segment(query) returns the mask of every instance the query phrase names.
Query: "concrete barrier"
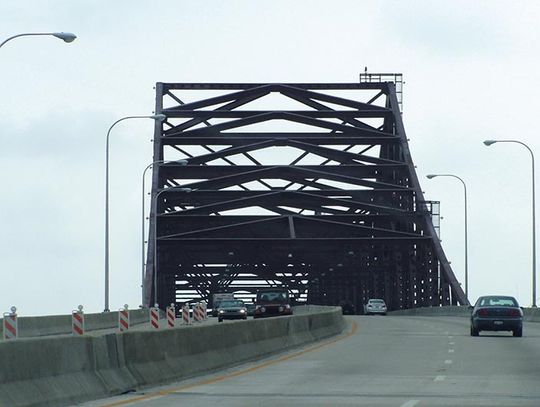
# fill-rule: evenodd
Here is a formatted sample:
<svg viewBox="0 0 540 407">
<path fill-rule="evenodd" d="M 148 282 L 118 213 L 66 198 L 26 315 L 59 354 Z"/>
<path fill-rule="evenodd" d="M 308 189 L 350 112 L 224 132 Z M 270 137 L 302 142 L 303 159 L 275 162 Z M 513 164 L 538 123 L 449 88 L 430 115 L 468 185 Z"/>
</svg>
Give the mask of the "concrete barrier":
<svg viewBox="0 0 540 407">
<path fill-rule="evenodd" d="M 452 316 L 469 318 L 471 314 L 471 309 L 467 306 L 445 306 L 443 307 L 422 307 L 403 310 L 391 311 L 389 315 L 425 316 Z M 523 308 L 524 317 L 524 321 L 529 322 L 540 322 L 540 308 Z"/>
<path fill-rule="evenodd" d="M 18 317 L 19 331 L 19 338 L 25 338 L 55 335 L 71 334 L 71 314 L 68 315 L 39 316 L 33 317 Z M 106 329 L 116 328 L 118 323 L 118 312 L 109 312 L 107 313 L 85 313 L 85 319 L 86 331 L 92 331 Z M 138 309 L 136 310 L 130 310 L 130 320 L 132 325 L 148 322 L 148 310 L 144 309 Z M 2 319 L 0 317 L 0 327 L 2 323 Z"/>
<path fill-rule="evenodd" d="M 288 317 L 284 317 L 231 322 L 222 324 L 202 325 L 158 331 L 131 331 L 100 336 L 74 337 L 50 337 L 0 342 L 0 405 L 13 407 L 26 406 L 63 406 L 122 393 L 139 387 L 163 384 L 242 363 L 340 333 L 346 325 L 338 307 L 319 307 Z"/>
</svg>

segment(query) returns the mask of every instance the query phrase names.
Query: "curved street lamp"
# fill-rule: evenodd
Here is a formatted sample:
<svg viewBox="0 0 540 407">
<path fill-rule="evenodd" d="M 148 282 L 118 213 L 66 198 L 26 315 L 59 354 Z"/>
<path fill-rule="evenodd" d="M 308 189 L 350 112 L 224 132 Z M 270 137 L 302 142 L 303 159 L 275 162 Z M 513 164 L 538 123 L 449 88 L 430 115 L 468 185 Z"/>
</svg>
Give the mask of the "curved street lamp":
<svg viewBox="0 0 540 407">
<path fill-rule="evenodd" d="M 9 41 L 16 38 L 26 36 L 53 36 L 62 40 L 67 43 L 71 43 L 72 42 L 77 38 L 75 34 L 67 32 L 53 32 L 51 33 L 26 33 L 18 34 L 8 38 L 1 43 L 0 42 L 0 47 L 1 47 Z"/>
<path fill-rule="evenodd" d="M 158 211 L 157 202 L 158 198 L 162 193 L 169 192 L 183 192 L 188 193 L 193 191 L 193 188 L 179 187 L 170 187 L 161 190 L 156 193 L 153 198 L 154 200 L 154 226 L 153 230 L 154 234 L 154 238 L 153 242 L 154 244 L 153 259 L 153 275 L 154 295 L 154 299 L 155 307 L 158 307 L 157 296 L 158 292 L 157 287 L 157 264 L 158 266 L 157 257 L 157 223 Z"/>
<path fill-rule="evenodd" d="M 468 231 L 467 200 L 467 190 L 465 182 L 458 176 L 451 174 L 430 174 L 426 176 L 429 180 L 436 177 L 450 177 L 458 179 L 463 185 L 464 189 L 464 234 L 465 254 L 464 252 L 465 258 L 465 295 L 468 300 Z"/>
<path fill-rule="evenodd" d="M 141 223 L 142 236 L 141 243 L 141 263 L 142 271 L 141 278 L 142 300 L 141 304 L 144 305 L 144 296 L 145 290 L 144 286 L 145 282 L 145 221 L 145 182 L 146 172 L 151 168 L 156 165 L 161 164 L 176 163 L 180 165 L 187 165 L 188 161 L 183 159 L 178 160 L 161 160 L 155 161 L 149 164 L 144 170 L 142 174 L 142 199 L 141 206 L 142 210 Z"/>
<path fill-rule="evenodd" d="M 152 119 L 156 121 L 164 121 L 167 117 L 163 114 L 157 114 L 155 115 L 129 116 L 121 118 L 113 123 L 108 130 L 106 140 L 106 163 L 105 198 L 105 301 L 104 312 L 110 312 L 109 303 L 109 143 L 111 131 L 115 125 L 125 120 L 132 119 Z"/>
<path fill-rule="evenodd" d="M 490 146 L 496 143 L 514 143 L 519 144 L 523 146 L 529 151 L 531 155 L 532 171 L 532 307 L 537 307 L 536 300 L 536 229 L 535 222 L 536 224 L 535 207 L 535 163 L 534 156 L 533 152 L 529 146 L 522 142 L 517 140 L 486 140 L 483 142 L 486 146 Z"/>
</svg>

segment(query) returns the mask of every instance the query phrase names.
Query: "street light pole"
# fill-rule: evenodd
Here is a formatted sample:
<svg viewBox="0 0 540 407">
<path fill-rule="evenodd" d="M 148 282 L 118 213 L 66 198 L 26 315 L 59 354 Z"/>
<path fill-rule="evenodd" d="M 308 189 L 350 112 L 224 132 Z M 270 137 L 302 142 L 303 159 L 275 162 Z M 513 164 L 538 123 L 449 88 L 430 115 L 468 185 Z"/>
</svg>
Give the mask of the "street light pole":
<svg viewBox="0 0 540 407">
<path fill-rule="evenodd" d="M 0 48 L 9 41 L 19 37 L 28 36 L 53 36 L 57 38 L 61 39 L 65 42 L 68 43 L 72 42 L 77 38 L 75 34 L 71 33 L 61 32 L 57 32 L 53 33 L 26 33 L 18 34 L 8 38 L 1 43 L 0 44 Z"/>
<path fill-rule="evenodd" d="M 158 114 L 156 115 L 129 116 L 124 117 L 114 122 L 108 130 L 106 140 L 106 149 L 105 194 L 105 301 L 104 312 L 110 312 L 109 303 L 109 143 L 111 131 L 115 125 L 125 120 L 132 119 L 151 119 L 161 121 L 165 120 L 166 116 L 162 114 Z"/>
<path fill-rule="evenodd" d="M 158 164 L 175 163 L 182 165 L 187 165 L 187 160 L 174 160 L 170 161 L 164 160 L 159 160 L 151 163 L 145 168 L 142 174 L 142 197 L 141 206 L 142 210 L 141 221 L 141 228 L 142 232 L 141 239 L 141 269 L 142 267 L 141 282 L 142 296 L 141 305 L 144 305 L 144 301 L 145 291 L 144 287 L 145 281 L 145 216 L 145 181 L 146 173 L 149 169 Z"/>
<path fill-rule="evenodd" d="M 154 197 L 153 208 L 154 206 L 154 228 L 153 226 L 154 237 L 153 270 L 154 299 L 155 307 L 158 307 L 157 296 L 158 292 L 157 287 L 157 267 L 158 263 L 157 258 L 157 223 L 158 209 L 157 202 L 158 198 L 162 193 L 178 191 L 179 192 L 185 192 L 189 193 L 193 190 L 191 188 L 179 187 L 171 187 L 169 188 L 163 189 L 155 194 Z"/>
<path fill-rule="evenodd" d="M 515 143 L 519 144 L 523 146 L 529 151 L 531 155 L 532 173 L 532 307 L 537 308 L 536 299 L 536 231 L 535 200 L 535 161 L 533 152 L 529 146 L 522 142 L 517 140 L 486 140 L 483 142 L 486 146 L 490 146 L 496 143 Z"/>
<path fill-rule="evenodd" d="M 426 177 L 430 179 L 437 177 L 451 177 L 459 180 L 463 184 L 464 192 L 464 235 L 465 243 L 464 241 L 465 249 L 464 255 L 465 257 L 465 295 L 468 300 L 468 214 L 467 209 L 468 205 L 467 196 L 467 188 L 465 183 L 461 177 L 451 174 L 431 174 Z"/>
</svg>

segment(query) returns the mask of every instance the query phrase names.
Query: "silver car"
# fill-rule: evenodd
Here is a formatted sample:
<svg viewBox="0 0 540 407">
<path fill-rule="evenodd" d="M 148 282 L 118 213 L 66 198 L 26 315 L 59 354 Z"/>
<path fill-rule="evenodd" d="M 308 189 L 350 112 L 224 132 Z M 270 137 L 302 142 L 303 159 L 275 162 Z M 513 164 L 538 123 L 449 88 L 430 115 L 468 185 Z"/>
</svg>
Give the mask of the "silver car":
<svg viewBox="0 0 540 407">
<path fill-rule="evenodd" d="M 381 299 L 369 299 L 366 305 L 364 305 L 364 314 L 368 315 L 373 314 L 377 314 L 386 315 L 387 311 L 387 307 L 385 301 Z"/>
<path fill-rule="evenodd" d="M 239 300 L 225 300 L 220 303 L 218 309 L 218 322 L 221 322 L 226 319 L 247 319 L 247 310 L 243 301 Z"/>
</svg>

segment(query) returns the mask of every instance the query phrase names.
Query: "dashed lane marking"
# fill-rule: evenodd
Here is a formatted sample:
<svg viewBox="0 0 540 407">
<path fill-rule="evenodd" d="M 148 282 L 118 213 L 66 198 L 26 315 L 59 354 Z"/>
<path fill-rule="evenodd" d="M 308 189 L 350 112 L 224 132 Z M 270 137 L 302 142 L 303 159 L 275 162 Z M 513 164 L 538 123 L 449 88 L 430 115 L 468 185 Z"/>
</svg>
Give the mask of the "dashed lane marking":
<svg viewBox="0 0 540 407">
<path fill-rule="evenodd" d="M 451 364 L 454 362 L 451 360 L 445 360 L 444 363 L 447 364 Z"/>
<path fill-rule="evenodd" d="M 437 382 L 444 381 L 446 377 L 447 376 L 441 375 L 439 375 L 435 377 L 433 381 Z"/>
<path fill-rule="evenodd" d="M 448 349 L 448 353 L 454 353 L 454 349 Z"/>
</svg>

